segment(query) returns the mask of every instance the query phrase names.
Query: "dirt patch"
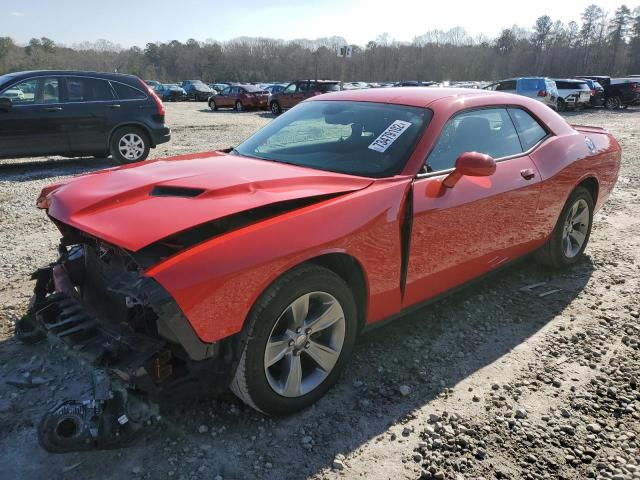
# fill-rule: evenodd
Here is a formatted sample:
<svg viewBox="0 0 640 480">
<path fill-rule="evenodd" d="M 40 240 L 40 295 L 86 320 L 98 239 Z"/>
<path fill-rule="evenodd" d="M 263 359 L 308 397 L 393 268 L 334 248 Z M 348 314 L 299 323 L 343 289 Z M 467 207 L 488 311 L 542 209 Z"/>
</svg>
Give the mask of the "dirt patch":
<svg viewBox="0 0 640 480">
<path fill-rule="evenodd" d="M 13 323 L 26 309 L 33 285 L 27 276 L 39 266 L 55 259 L 58 231 L 33 204 L 40 188 L 58 179 L 112 165 L 108 160 L 69 160 L 0 170 L 0 399 L 0 470 L 2 478 L 127 478 L 226 479 L 257 478 L 278 479 L 360 477 L 369 479 L 466 478 L 606 478 L 619 480 L 640 478 L 638 443 L 640 432 L 640 357 L 638 352 L 640 289 L 640 111 L 631 109 L 614 113 L 599 111 L 569 114 L 571 123 L 608 127 L 625 149 L 620 180 L 609 202 L 597 216 L 585 258 L 571 270 L 554 272 L 527 260 L 497 276 L 360 338 L 353 360 L 334 389 L 314 407 L 288 418 L 267 418 L 244 406 L 231 395 L 170 412 L 135 445 L 125 450 L 49 455 L 37 446 L 34 424 L 45 409 L 87 388 L 89 377 L 72 353 L 49 345 L 25 346 L 12 339 Z M 167 104 L 169 122 L 174 130 L 173 140 L 152 152 L 153 157 L 233 146 L 273 118 L 262 112 L 208 112 L 201 103 Z M 560 291 L 542 298 L 528 294 L 522 287 L 542 282 Z"/>
</svg>

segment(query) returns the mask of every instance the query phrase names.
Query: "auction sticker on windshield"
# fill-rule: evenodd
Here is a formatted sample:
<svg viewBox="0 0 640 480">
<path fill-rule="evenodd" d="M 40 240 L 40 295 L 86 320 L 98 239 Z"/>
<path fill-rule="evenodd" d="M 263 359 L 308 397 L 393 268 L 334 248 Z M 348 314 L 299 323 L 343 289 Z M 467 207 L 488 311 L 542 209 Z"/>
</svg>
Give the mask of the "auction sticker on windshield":
<svg viewBox="0 0 640 480">
<path fill-rule="evenodd" d="M 396 120 L 369 145 L 368 148 L 382 153 L 386 151 L 400 136 L 404 132 L 411 126 L 410 122 L 400 120 Z"/>
</svg>

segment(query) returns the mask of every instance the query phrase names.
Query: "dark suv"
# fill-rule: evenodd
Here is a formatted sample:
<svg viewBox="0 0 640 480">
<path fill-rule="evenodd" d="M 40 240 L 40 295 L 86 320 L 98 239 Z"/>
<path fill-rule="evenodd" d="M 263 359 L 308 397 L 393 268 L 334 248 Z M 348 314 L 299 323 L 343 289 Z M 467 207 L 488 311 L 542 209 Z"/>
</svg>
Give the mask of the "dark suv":
<svg viewBox="0 0 640 480">
<path fill-rule="evenodd" d="M 32 71 L 12 73 L 0 76 L 0 158 L 26 157 L 47 155 L 78 156 L 104 156 L 111 154 L 116 161 L 126 163 L 144 160 L 152 147 L 170 140 L 170 130 L 165 124 L 165 113 L 163 104 L 149 86 L 135 76 L 119 74 L 73 71 Z"/>
<path fill-rule="evenodd" d="M 278 115 L 285 109 L 289 109 L 308 98 L 325 93 L 340 90 L 340 82 L 327 80 L 300 80 L 291 83 L 283 90 L 277 93 L 270 95 L 268 100 L 268 104 L 273 114 Z"/>
</svg>

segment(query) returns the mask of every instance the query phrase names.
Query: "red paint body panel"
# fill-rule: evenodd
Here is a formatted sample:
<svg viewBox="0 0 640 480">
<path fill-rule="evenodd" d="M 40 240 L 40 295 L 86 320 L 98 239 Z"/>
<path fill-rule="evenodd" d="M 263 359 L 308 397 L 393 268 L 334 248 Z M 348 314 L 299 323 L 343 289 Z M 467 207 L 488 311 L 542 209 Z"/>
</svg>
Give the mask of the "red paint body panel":
<svg viewBox="0 0 640 480">
<path fill-rule="evenodd" d="M 355 258 L 365 272 L 368 294 L 368 317 L 370 321 L 380 320 L 397 312 L 401 308 L 400 281 L 401 252 L 399 239 L 401 210 L 412 178 L 402 177 L 390 180 L 378 180 L 368 188 L 333 199 L 259 223 L 211 240 L 157 265 L 146 272 L 172 294 L 200 337 L 206 341 L 214 341 L 239 331 L 253 303 L 269 284 L 289 269 L 311 258 L 328 253 L 346 253 Z"/>
<path fill-rule="evenodd" d="M 160 160 L 113 169 L 79 177 L 73 183 L 60 185 L 49 199 L 49 214 L 56 219 L 128 250 L 136 251 L 150 244 L 173 234 L 206 222 L 261 206 L 294 199 L 351 191 L 363 188 L 371 183 L 370 179 L 337 174 L 272 162 L 267 162 L 214 152 Z M 205 192 L 193 198 L 161 196 L 150 196 L 155 186 L 181 187 L 201 189 Z"/>
<path fill-rule="evenodd" d="M 136 250 L 172 234 L 223 216 L 279 201 L 329 194 L 341 195 L 217 236 L 180 252 L 151 267 L 144 273 L 156 279 L 174 298 L 201 339 L 209 343 L 239 332 L 254 302 L 275 279 L 298 264 L 321 255 L 339 253 L 351 256 L 363 270 L 367 293 L 366 323 L 379 321 L 537 249 L 550 236 L 566 199 L 577 185 L 585 179 L 596 179 L 598 186 L 597 209 L 603 204 L 617 180 L 621 154 L 619 144 L 604 130 L 591 127 L 570 127 L 562 117 L 531 98 L 495 92 L 451 89 L 403 88 L 348 91 L 327 94 L 307 100 L 346 100 L 393 103 L 430 108 L 434 115 L 400 175 L 386 179 L 361 178 L 211 152 L 157 161 L 95 173 L 45 189 L 38 202 L 55 218 L 126 249 Z M 461 177 L 452 189 L 441 184 L 450 171 L 425 177 L 417 175 L 448 119 L 462 110 L 497 105 L 524 108 L 548 128 L 549 136 L 531 151 L 496 163 L 496 172 L 487 177 Z M 149 198 L 149 192 L 156 184 L 205 189 L 203 196 L 191 198 Z M 406 285 L 402 295 L 402 227 L 409 200 L 412 204 L 412 228 L 408 251 Z M 590 151 L 586 137 L 596 148 Z"/>
</svg>

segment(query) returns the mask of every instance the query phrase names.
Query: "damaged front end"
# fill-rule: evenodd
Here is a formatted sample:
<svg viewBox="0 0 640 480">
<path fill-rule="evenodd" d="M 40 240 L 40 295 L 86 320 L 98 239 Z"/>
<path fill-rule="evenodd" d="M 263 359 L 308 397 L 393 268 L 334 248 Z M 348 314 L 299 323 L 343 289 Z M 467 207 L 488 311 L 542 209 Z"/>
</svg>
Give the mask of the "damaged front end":
<svg viewBox="0 0 640 480">
<path fill-rule="evenodd" d="M 60 257 L 57 262 L 34 273 L 33 277 L 36 281 L 33 298 L 27 314 L 16 323 L 16 337 L 27 343 L 34 343 L 49 337 L 62 341 L 74 353 L 95 367 L 92 380 L 92 391 L 83 398 L 65 401 L 45 414 L 38 428 L 39 443 L 48 451 L 58 452 L 119 447 L 131 443 L 157 415 L 160 404 L 195 396 L 209 396 L 226 389 L 229 384 L 236 358 L 233 338 L 211 344 L 201 342 L 170 295 L 153 279 L 146 276 L 131 253 L 67 228 L 60 247 Z"/>
</svg>

